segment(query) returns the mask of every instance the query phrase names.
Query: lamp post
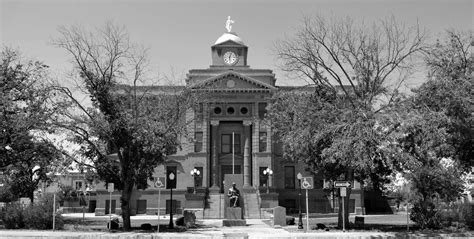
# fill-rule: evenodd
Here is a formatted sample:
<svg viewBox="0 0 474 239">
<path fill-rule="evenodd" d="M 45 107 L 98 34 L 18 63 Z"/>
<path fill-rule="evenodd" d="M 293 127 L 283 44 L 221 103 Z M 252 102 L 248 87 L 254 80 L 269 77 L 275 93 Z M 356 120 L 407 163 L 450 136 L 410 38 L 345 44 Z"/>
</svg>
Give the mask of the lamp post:
<svg viewBox="0 0 474 239">
<path fill-rule="evenodd" d="M 174 185 L 170 185 L 170 220 L 168 228 L 171 229 L 175 228 L 174 227 L 173 218 L 173 214 L 172 210 L 173 206 L 173 200 L 172 195 L 173 197 L 172 190 Z M 175 178 L 175 175 L 172 171 L 168 176 L 170 181 L 174 182 Z"/>
<path fill-rule="evenodd" d="M 301 210 L 301 183 L 302 175 L 303 174 L 299 173 L 297 174 L 297 178 L 299 182 L 299 191 L 298 195 L 299 201 L 299 214 L 298 229 L 303 229 L 302 217 Z"/>
<path fill-rule="evenodd" d="M 196 180 L 196 176 L 197 178 L 200 174 L 200 171 L 198 169 L 194 168 L 190 173 L 194 180 L 194 188 L 193 193 L 196 194 L 196 186 L 197 188 Z"/>
<path fill-rule="evenodd" d="M 268 168 L 264 170 L 263 173 L 263 174 L 267 176 L 267 192 L 266 192 L 268 195 L 269 191 L 269 187 L 270 177 L 273 173 L 273 171 L 271 169 L 267 167 Z"/>
</svg>

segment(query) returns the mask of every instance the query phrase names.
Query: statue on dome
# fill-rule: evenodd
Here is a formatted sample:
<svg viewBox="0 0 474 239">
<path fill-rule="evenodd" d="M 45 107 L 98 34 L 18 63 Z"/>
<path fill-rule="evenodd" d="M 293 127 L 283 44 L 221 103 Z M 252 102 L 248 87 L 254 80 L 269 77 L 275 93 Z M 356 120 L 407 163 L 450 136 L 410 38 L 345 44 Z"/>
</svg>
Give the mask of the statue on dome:
<svg viewBox="0 0 474 239">
<path fill-rule="evenodd" d="M 231 32 L 232 28 L 232 24 L 234 23 L 233 19 L 232 21 L 230 16 L 228 16 L 228 18 L 226 22 L 226 28 L 228 32 Z"/>
</svg>

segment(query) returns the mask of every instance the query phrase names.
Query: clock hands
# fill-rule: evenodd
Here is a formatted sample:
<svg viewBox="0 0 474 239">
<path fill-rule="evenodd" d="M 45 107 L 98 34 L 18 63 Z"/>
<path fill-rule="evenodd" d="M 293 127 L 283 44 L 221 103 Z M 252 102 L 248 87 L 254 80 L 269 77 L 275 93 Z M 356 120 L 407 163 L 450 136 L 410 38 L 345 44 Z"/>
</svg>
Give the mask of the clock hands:
<svg viewBox="0 0 474 239">
<path fill-rule="evenodd" d="M 231 51 L 226 52 L 223 56 L 223 59 L 225 63 L 231 65 L 237 62 L 237 57 L 235 53 Z"/>
</svg>

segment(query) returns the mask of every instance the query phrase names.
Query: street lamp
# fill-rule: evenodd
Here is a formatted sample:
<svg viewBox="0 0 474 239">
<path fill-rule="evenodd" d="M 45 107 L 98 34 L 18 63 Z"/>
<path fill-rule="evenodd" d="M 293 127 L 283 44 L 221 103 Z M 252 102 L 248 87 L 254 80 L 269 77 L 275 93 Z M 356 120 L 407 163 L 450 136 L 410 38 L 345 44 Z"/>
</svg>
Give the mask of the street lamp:
<svg viewBox="0 0 474 239">
<path fill-rule="evenodd" d="M 197 180 L 196 177 L 198 177 L 200 175 L 200 171 L 198 169 L 194 168 L 190 173 L 194 180 L 194 188 L 193 193 L 196 194 L 196 189 L 197 185 L 196 180 Z"/>
<path fill-rule="evenodd" d="M 301 184 L 302 174 L 300 173 L 297 174 L 297 178 L 299 181 L 299 192 L 298 196 L 299 200 L 299 214 L 298 229 L 303 229 L 302 217 L 301 210 Z"/>
<path fill-rule="evenodd" d="M 263 173 L 263 174 L 267 176 L 267 192 L 266 192 L 268 195 L 269 191 L 269 187 L 270 177 L 273 173 L 273 172 L 270 168 L 266 167 L 268 168 L 264 170 Z"/>
<path fill-rule="evenodd" d="M 168 228 L 171 229 L 175 228 L 174 227 L 173 218 L 173 200 L 172 195 L 173 197 L 172 190 L 174 185 L 170 185 L 170 219 Z M 168 176 L 170 181 L 173 181 L 173 183 L 175 179 L 175 175 L 172 171 Z"/>
</svg>

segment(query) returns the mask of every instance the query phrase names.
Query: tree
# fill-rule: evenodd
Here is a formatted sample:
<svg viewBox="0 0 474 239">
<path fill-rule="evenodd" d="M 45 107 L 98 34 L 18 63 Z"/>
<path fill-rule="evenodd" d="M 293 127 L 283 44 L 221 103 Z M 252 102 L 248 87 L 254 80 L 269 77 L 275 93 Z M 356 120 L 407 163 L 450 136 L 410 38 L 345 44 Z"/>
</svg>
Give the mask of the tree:
<svg viewBox="0 0 474 239">
<path fill-rule="evenodd" d="M 436 44 L 426 50 L 426 62 L 429 69 L 429 79 L 418 88 L 414 90 L 414 94 L 404 105 L 415 117 L 405 117 L 404 126 L 400 129 L 403 133 L 399 140 L 406 153 L 406 157 L 415 157 L 418 164 L 414 167 L 405 168 L 406 177 L 412 182 L 412 190 L 415 196 L 414 209 L 411 215 L 412 220 L 422 227 L 438 228 L 441 224 L 439 199 L 446 204 L 453 202 L 462 194 L 463 186 L 462 175 L 471 169 L 473 165 L 474 125 L 474 91 L 473 79 L 474 59 L 469 54 L 473 40 L 472 33 L 465 33 L 449 30 L 447 39 L 442 43 L 438 40 Z"/>
<path fill-rule="evenodd" d="M 24 63 L 20 61 L 20 57 L 17 51 L 5 47 L 1 52 L 0 79 L 0 109 L 1 113 L 0 128 L 0 168 L 5 174 L 10 193 L 19 197 L 29 197 L 33 203 L 34 198 L 33 193 L 40 181 L 47 181 L 51 179 L 46 174 L 54 170 L 60 163 L 61 157 L 58 150 L 51 144 L 47 138 L 42 137 L 42 132 L 52 131 L 51 121 L 55 113 L 61 106 L 54 101 L 54 92 L 49 86 L 47 74 L 47 66 L 38 61 L 28 61 Z"/>
<path fill-rule="evenodd" d="M 441 113 L 450 119 L 447 129 L 450 134 L 449 143 L 453 146 L 455 151 L 451 156 L 463 166 L 469 169 L 473 166 L 474 150 L 472 146 L 474 143 L 474 115 L 471 113 L 474 112 L 474 56 L 470 55 L 473 47 L 474 40 L 472 32 L 460 32 L 453 30 L 447 30 L 447 38 L 442 44 L 440 40 L 426 51 L 426 56 L 425 60 L 429 71 L 429 79 L 417 89 L 415 90 L 414 103 L 420 107 L 424 107 L 428 110 Z"/>
<path fill-rule="evenodd" d="M 130 43 L 129 37 L 125 30 L 111 23 L 107 23 L 104 27 L 94 32 L 89 32 L 76 26 L 68 27 L 61 27 L 59 30 L 61 37 L 55 40 L 54 44 L 68 52 L 72 59 L 76 75 L 84 92 L 89 96 L 93 107 L 88 107 L 80 103 L 69 88 L 59 87 L 62 92 L 68 96 L 77 110 L 64 112 L 66 120 L 57 124 L 73 133 L 77 142 L 82 146 L 81 151 L 92 163 L 78 162 L 79 165 L 93 169 L 101 180 L 114 184 L 121 192 L 121 205 L 124 229 L 130 231 L 130 199 L 134 188 L 138 186 L 147 187 L 147 179 L 152 177 L 155 167 L 164 161 L 168 155 L 175 153 L 179 145 L 179 136 L 183 135 L 184 125 L 183 121 L 189 97 L 183 87 L 166 88 L 157 86 L 141 86 L 148 75 L 146 66 L 147 60 L 146 50 Z M 75 114 L 70 112 L 80 112 Z"/>
<path fill-rule="evenodd" d="M 392 147 L 384 147 L 390 140 L 390 133 L 399 125 L 390 120 L 390 107 L 400 100 L 399 88 L 409 75 L 412 61 L 424 48 L 425 35 L 417 27 L 406 28 L 392 17 L 377 22 L 368 27 L 362 26 L 356 27 L 352 18 L 339 19 L 316 16 L 304 18 L 303 25 L 293 37 L 278 41 L 275 45 L 276 54 L 281 61 L 281 69 L 303 79 L 316 86 L 304 94 L 298 93 L 294 94 L 285 92 L 276 95 L 269 111 L 269 117 L 277 135 L 283 143 L 286 154 L 292 158 L 304 161 L 313 172 L 322 172 L 327 179 L 345 179 L 351 181 L 355 178 L 376 188 L 382 187 L 385 181 L 385 177 L 401 164 L 396 157 Z M 342 215 L 339 214 L 339 225 L 342 226 Z M 346 200 L 351 196 L 349 191 Z M 344 215 L 348 220 L 348 212 Z"/>
<path fill-rule="evenodd" d="M 294 37 L 281 40 L 276 42 L 275 47 L 276 54 L 280 60 L 280 68 L 315 85 L 323 85 L 343 93 L 353 107 L 370 108 L 376 107 L 381 96 L 387 97 L 386 103 L 390 103 L 398 94 L 399 87 L 406 79 L 407 75 L 413 67 L 412 60 L 418 52 L 424 50 L 425 34 L 416 26 L 408 28 L 401 24 L 392 16 L 374 23 L 368 27 L 362 22 L 360 27 L 355 26 L 356 21 L 348 17 L 342 19 L 326 18 L 320 15 L 303 18 L 303 24 Z"/>
</svg>

